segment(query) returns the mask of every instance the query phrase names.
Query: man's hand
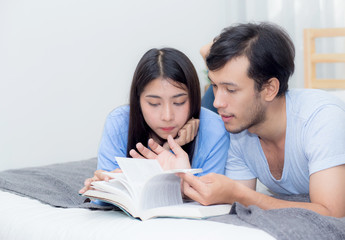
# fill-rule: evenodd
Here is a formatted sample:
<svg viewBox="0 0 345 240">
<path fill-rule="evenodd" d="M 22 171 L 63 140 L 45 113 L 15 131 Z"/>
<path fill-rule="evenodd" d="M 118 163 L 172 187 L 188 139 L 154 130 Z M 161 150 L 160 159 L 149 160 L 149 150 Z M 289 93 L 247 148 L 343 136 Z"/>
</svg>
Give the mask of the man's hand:
<svg viewBox="0 0 345 240">
<path fill-rule="evenodd" d="M 311 210 L 323 215 L 337 217 L 345 217 L 345 190 L 344 186 L 345 180 L 345 165 L 341 165 L 335 167 L 323 170 L 312 174 L 310 178 L 310 198 L 311 202 L 301 202 L 289 201 L 278 199 L 272 197 L 255 191 L 252 186 L 252 180 L 244 181 L 236 181 L 222 175 L 212 173 L 201 177 L 196 177 L 190 174 L 178 173 L 183 181 L 183 190 L 184 194 L 194 200 L 199 202 L 204 205 L 223 203 L 229 203 L 238 202 L 245 206 L 255 205 L 265 210 L 285 208 L 303 208 Z"/>
<path fill-rule="evenodd" d="M 82 194 L 86 192 L 87 190 L 92 189 L 91 184 L 92 182 L 97 181 L 108 181 L 112 178 L 109 176 L 101 173 L 103 172 L 107 172 L 103 170 L 98 170 L 94 172 L 94 176 L 91 178 L 86 179 L 84 182 L 84 187 L 78 191 L 80 192 L 78 193 Z M 122 170 L 118 168 L 110 172 L 118 173 L 122 172 Z"/>
<path fill-rule="evenodd" d="M 198 132 L 199 124 L 199 119 L 196 119 L 192 118 L 179 130 L 176 138 L 174 139 L 176 143 L 180 146 L 185 146 L 183 145 L 187 144 L 192 141 L 196 136 Z M 168 150 L 170 150 L 170 147 L 167 141 L 163 145 L 164 148 Z"/>
<path fill-rule="evenodd" d="M 188 155 L 174 140 L 169 134 L 168 139 L 168 143 L 171 149 L 175 154 L 172 153 L 161 146 L 152 139 L 148 140 L 148 145 L 150 149 L 146 148 L 143 144 L 139 143 L 136 146 L 137 150 L 132 149 L 129 153 L 133 158 L 138 158 L 157 159 L 161 166 L 163 170 L 180 169 L 187 169 L 191 168 Z"/>
<path fill-rule="evenodd" d="M 213 44 L 213 41 L 210 42 L 205 45 L 201 47 L 200 52 L 200 53 L 203 58 L 205 62 L 206 60 L 206 59 L 209 54 L 211 48 Z"/>
<path fill-rule="evenodd" d="M 201 177 L 197 177 L 191 174 L 185 173 L 179 173 L 177 174 L 183 181 L 183 193 L 190 198 L 204 205 L 218 204 L 223 203 L 228 203 L 233 204 L 234 200 L 230 194 L 235 191 L 234 189 L 237 183 L 234 181 L 223 175 L 212 173 L 206 175 Z"/>
</svg>

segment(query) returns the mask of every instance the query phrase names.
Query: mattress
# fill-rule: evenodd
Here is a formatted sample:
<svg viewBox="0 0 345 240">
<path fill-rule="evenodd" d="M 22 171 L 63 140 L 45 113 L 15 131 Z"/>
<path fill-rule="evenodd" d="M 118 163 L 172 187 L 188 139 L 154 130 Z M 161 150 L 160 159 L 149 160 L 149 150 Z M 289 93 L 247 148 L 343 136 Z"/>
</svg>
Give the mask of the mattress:
<svg viewBox="0 0 345 240">
<path fill-rule="evenodd" d="M 0 239 L 86 239 L 148 239 L 152 240 L 159 239 L 196 239 L 200 240 L 205 239 L 266 239 L 264 240 L 275 239 L 270 235 L 262 230 L 254 228 L 203 220 L 177 219 L 171 218 L 161 218 L 142 221 L 131 218 L 120 211 L 97 211 L 88 209 L 74 208 L 56 208 L 33 199 L 2 191 L 0 191 Z"/>
</svg>

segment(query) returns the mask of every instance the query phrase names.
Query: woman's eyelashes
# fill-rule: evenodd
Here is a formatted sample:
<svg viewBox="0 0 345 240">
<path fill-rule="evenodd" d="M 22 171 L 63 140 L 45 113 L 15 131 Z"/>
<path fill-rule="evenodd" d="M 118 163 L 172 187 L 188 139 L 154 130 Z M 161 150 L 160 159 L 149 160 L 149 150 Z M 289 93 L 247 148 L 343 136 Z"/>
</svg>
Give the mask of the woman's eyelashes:
<svg viewBox="0 0 345 240">
<path fill-rule="evenodd" d="M 149 105 L 155 107 L 159 106 L 161 104 L 159 103 L 154 103 L 148 102 Z"/>
<path fill-rule="evenodd" d="M 185 100 L 181 102 L 174 102 L 172 103 L 176 106 L 181 106 L 185 104 L 187 100 Z M 162 104 L 160 103 L 156 103 L 148 102 L 149 105 L 153 107 L 157 107 L 158 106 Z"/>
<path fill-rule="evenodd" d="M 179 106 L 181 106 L 185 104 L 187 100 L 185 100 L 181 102 L 174 102 L 174 105 Z"/>
</svg>

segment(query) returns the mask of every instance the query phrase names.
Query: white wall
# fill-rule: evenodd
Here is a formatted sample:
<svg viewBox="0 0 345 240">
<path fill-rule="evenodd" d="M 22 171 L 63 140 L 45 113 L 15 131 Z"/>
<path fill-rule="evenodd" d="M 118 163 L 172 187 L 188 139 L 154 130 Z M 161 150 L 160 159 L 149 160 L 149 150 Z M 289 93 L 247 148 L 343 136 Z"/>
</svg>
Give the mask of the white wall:
<svg viewBox="0 0 345 240">
<path fill-rule="evenodd" d="M 129 87 L 134 69 L 141 56 L 150 48 L 167 46 L 178 48 L 189 56 L 198 71 L 202 86 L 206 83 L 204 72 L 204 63 L 199 54 L 199 48 L 219 34 L 222 29 L 236 22 L 259 21 L 273 21 L 284 27 L 290 34 L 296 45 L 296 70 L 289 87 L 303 87 L 303 54 L 302 29 L 309 27 L 344 27 L 344 0 L 306 0 L 302 1 L 266 0 L 86 0 L 29 0 L 0 0 L 0 170 L 85 159 L 96 156 L 105 118 L 112 109 L 128 102 Z"/>
<path fill-rule="evenodd" d="M 204 65 L 199 53 L 199 48 L 219 33 L 221 29 L 230 24 L 228 17 L 229 5 L 226 0 L 177 0 L 173 1 L 155 0 L 61 0 L 57 1 L 35 0 L 0 0 L 0 7 L 0 170 L 40 165 L 84 159 L 97 156 L 97 149 L 106 115 L 114 108 L 127 102 L 130 83 L 134 69 L 139 59 L 149 48 L 169 46 L 177 48 L 187 54 L 195 65 L 204 85 L 205 81 L 203 74 Z"/>
</svg>

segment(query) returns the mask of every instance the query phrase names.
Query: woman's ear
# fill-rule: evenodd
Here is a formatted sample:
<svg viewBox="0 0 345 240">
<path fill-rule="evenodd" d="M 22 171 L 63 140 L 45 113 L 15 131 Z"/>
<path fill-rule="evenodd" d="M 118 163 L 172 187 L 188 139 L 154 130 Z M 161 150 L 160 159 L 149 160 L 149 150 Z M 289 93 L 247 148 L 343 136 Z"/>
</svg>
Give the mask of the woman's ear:
<svg viewBox="0 0 345 240">
<path fill-rule="evenodd" d="M 280 82 L 279 81 L 277 78 L 270 78 L 266 84 L 264 84 L 263 88 L 263 96 L 266 101 L 273 101 L 274 99 L 277 95 L 279 91 Z"/>
</svg>

